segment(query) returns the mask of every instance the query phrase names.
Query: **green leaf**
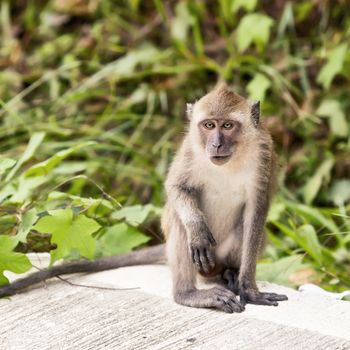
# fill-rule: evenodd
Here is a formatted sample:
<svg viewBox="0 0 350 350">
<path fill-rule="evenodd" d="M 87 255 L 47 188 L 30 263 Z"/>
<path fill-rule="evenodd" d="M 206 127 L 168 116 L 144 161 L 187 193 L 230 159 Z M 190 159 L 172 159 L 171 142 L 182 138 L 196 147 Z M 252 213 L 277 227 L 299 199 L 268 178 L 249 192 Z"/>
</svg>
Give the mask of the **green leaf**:
<svg viewBox="0 0 350 350">
<path fill-rule="evenodd" d="M 329 178 L 331 170 L 334 164 L 334 160 L 335 159 L 332 158 L 325 160 L 316 170 L 314 175 L 308 180 L 304 188 L 303 193 L 304 199 L 307 204 L 311 204 L 314 199 L 318 193 L 321 187 L 323 181 Z"/>
<path fill-rule="evenodd" d="M 28 211 L 22 216 L 20 225 L 19 225 L 17 233 L 15 237 L 14 237 L 17 241 L 17 243 L 20 242 L 26 243 L 26 238 L 27 236 L 34 224 L 37 219 L 37 213 L 35 208 L 32 209 Z"/>
<path fill-rule="evenodd" d="M 0 159 L 0 176 L 4 174 L 7 170 L 13 167 L 16 163 L 16 161 L 12 159 L 8 158 L 3 158 L 5 159 Z"/>
<path fill-rule="evenodd" d="M 4 276 L 3 271 L 11 271 L 15 273 L 23 273 L 29 270 L 32 266 L 29 260 L 26 255 L 21 253 L 13 252 L 13 250 L 17 244 L 16 240 L 9 236 L 4 235 L 0 235 L 0 285 L 8 284 L 8 279 Z"/>
<path fill-rule="evenodd" d="M 72 200 L 72 204 L 75 206 L 83 206 L 84 208 L 88 208 L 92 206 L 101 206 L 101 205 L 105 206 L 109 209 L 113 209 L 113 205 L 108 201 L 104 199 L 99 198 L 97 199 L 93 198 L 89 198 L 78 196 L 63 192 L 58 191 L 54 191 L 49 194 L 48 199 L 51 200 L 67 199 L 67 198 Z"/>
<path fill-rule="evenodd" d="M 266 92 L 271 85 L 271 83 L 269 79 L 264 75 L 259 73 L 257 73 L 247 86 L 247 90 L 249 94 L 249 98 L 253 100 L 263 101 L 265 98 Z"/>
<path fill-rule="evenodd" d="M 293 5 L 289 2 L 287 2 L 284 7 L 283 12 L 280 18 L 278 26 L 278 37 L 280 38 L 284 35 L 286 34 L 288 26 L 290 28 L 294 28 L 294 20 Z"/>
<path fill-rule="evenodd" d="M 128 226 L 124 223 L 120 223 L 112 226 L 108 228 L 106 232 L 101 238 L 98 242 L 100 254 L 107 256 L 115 254 L 119 254 L 123 253 L 128 252 L 137 247 L 148 242 L 150 238 L 137 230 L 136 228 Z"/>
<path fill-rule="evenodd" d="M 254 14 L 249 14 L 243 17 L 238 26 L 237 31 L 237 43 L 239 52 L 243 52 L 253 43 L 260 49 L 265 46 L 269 39 L 270 34 L 270 30 L 273 25 L 273 19 L 265 15 L 257 13 L 252 13 Z"/>
<path fill-rule="evenodd" d="M 319 116 L 328 118 L 330 126 L 331 131 L 333 135 L 341 137 L 347 137 L 349 133 L 348 126 L 345 114 L 342 109 L 339 101 L 335 100 L 324 100 L 319 107 L 315 113 Z"/>
<path fill-rule="evenodd" d="M 143 223 L 151 213 L 155 213 L 156 215 L 160 215 L 160 208 L 155 207 L 151 204 L 148 204 L 144 206 L 140 205 L 136 205 L 123 208 L 112 215 L 113 219 L 120 220 L 121 220 L 125 219 L 129 224 L 133 226 L 137 226 Z"/>
<path fill-rule="evenodd" d="M 297 236 L 299 245 L 311 256 L 316 260 L 319 265 L 322 265 L 323 257 L 321 247 L 315 230 L 313 226 L 308 224 L 301 226 L 298 229 L 298 234 Z"/>
<path fill-rule="evenodd" d="M 96 144 L 96 142 L 89 141 L 81 144 L 58 152 L 53 156 L 44 161 L 34 165 L 27 170 L 24 174 L 26 177 L 33 176 L 45 175 L 47 174 L 60 163 L 60 162 L 73 153 L 85 147 L 91 146 Z"/>
<path fill-rule="evenodd" d="M 257 279 L 274 283 L 289 286 L 293 286 L 289 278 L 292 274 L 299 270 L 303 269 L 305 266 L 302 262 L 302 256 L 300 255 L 285 257 L 275 262 L 269 263 L 259 263 L 257 266 Z"/>
<path fill-rule="evenodd" d="M 48 180 L 43 176 L 39 176 L 34 178 L 26 178 L 22 175 L 17 179 L 15 179 L 6 186 L 0 193 L 0 202 L 7 197 L 9 202 L 14 203 L 22 203 L 27 200 L 31 199 L 32 192 L 36 189 Z"/>
<path fill-rule="evenodd" d="M 231 8 L 234 13 L 236 13 L 240 8 L 244 8 L 247 11 L 252 11 L 256 8 L 257 2 L 257 0 L 233 0 L 232 3 Z"/>
<path fill-rule="evenodd" d="M 51 242 L 57 244 L 57 248 L 51 251 L 51 265 L 57 260 L 67 257 L 76 251 L 82 256 L 91 259 L 94 257 L 95 245 L 95 241 L 91 234 L 98 230 L 100 226 L 96 221 L 81 214 L 73 218 L 73 213 L 71 209 L 58 209 L 49 212 L 50 215 L 41 218 L 33 228 L 34 229 L 42 233 L 52 233 Z"/>
<path fill-rule="evenodd" d="M 6 181 L 9 181 L 15 174 L 22 164 L 29 160 L 33 156 L 45 137 L 45 133 L 43 132 L 37 132 L 32 135 L 25 151 L 21 157 L 18 161 L 16 165 L 10 172 L 6 177 Z"/>
<path fill-rule="evenodd" d="M 297 214 L 303 216 L 310 224 L 310 222 L 315 224 L 318 225 L 324 226 L 326 228 L 331 232 L 338 233 L 339 229 L 332 219 L 328 218 L 324 215 L 318 209 L 308 206 L 304 204 L 301 204 L 289 201 L 285 201 L 286 206 L 291 210 L 296 212 Z"/>
<path fill-rule="evenodd" d="M 333 184 L 330 191 L 330 197 L 334 204 L 338 206 L 342 206 L 343 205 L 350 200 L 350 180 L 344 180 L 336 180 Z"/>
<path fill-rule="evenodd" d="M 271 206 L 269 211 L 267 221 L 269 222 L 274 221 L 278 221 L 283 213 L 285 212 L 286 208 L 284 203 L 274 201 Z"/>
<path fill-rule="evenodd" d="M 330 86 L 334 77 L 342 71 L 347 50 L 347 44 L 343 43 L 331 51 L 328 55 L 328 59 L 326 64 L 322 68 L 319 73 L 317 77 L 317 82 L 322 85 L 324 89 L 328 89 Z"/>
<path fill-rule="evenodd" d="M 187 42 L 190 27 L 194 24 L 194 20 L 192 15 L 189 10 L 187 2 L 180 2 L 176 5 L 175 10 L 176 14 L 171 24 L 171 35 L 175 40 L 179 40 L 181 42 Z"/>
<path fill-rule="evenodd" d="M 120 77 L 129 76 L 135 72 L 137 66 L 140 64 L 152 63 L 162 56 L 164 54 L 156 48 L 152 46 L 148 45 L 144 45 L 134 50 L 130 50 L 126 55 L 122 57 L 114 64 L 112 72 L 114 76 Z"/>
</svg>

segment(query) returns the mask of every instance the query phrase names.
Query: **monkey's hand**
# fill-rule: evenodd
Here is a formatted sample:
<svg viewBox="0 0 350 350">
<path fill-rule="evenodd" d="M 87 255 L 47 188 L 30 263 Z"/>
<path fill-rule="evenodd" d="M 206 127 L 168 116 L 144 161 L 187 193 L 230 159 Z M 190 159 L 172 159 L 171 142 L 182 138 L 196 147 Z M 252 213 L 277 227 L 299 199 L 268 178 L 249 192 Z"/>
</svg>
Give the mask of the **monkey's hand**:
<svg viewBox="0 0 350 350">
<path fill-rule="evenodd" d="M 240 300 L 241 305 L 245 305 L 248 303 L 260 305 L 278 306 L 278 301 L 283 301 L 288 300 L 288 297 L 285 295 L 274 293 L 269 293 L 261 292 L 255 287 L 248 286 L 244 284 L 240 284 L 239 290 Z"/>
<path fill-rule="evenodd" d="M 210 273 L 214 269 L 215 265 L 215 255 L 213 247 L 217 244 L 212 234 L 209 229 L 206 227 L 197 234 L 192 234 L 189 243 L 189 247 L 193 263 L 194 263 L 198 271 L 202 273 Z"/>
</svg>

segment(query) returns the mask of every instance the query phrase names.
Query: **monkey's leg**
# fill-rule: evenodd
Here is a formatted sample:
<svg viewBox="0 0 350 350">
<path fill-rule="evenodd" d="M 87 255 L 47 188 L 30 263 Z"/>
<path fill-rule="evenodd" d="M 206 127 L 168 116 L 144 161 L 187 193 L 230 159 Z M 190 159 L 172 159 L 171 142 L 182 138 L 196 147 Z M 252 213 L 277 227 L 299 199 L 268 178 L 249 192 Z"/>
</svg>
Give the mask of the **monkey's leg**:
<svg viewBox="0 0 350 350">
<path fill-rule="evenodd" d="M 248 302 L 253 304 L 268 305 L 276 306 L 279 304 L 276 302 L 287 300 L 287 296 L 275 293 L 257 292 L 254 296 L 250 296 L 250 298 Z M 240 294 L 238 278 L 239 272 L 237 269 L 226 269 L 223 273 L 221 277 L 223 285 L 228 289 L 238 295 Z M 241 305 L 245 305 L 248 301 L 241 297 Z"/>
<path fill-rule="evenodd" d="M 221 286 L 216 287 L 209 289 L 196 289 L 196 269 L 191 259 L 186 236 L 185 231 L 178 220 L 174 220 L 167 244 L 168 258 L 169 265 L 172 271 L 174 300 L 179 304 L 192 307 L 203 308 L 214 308 L 229 313 L 238 312 L 242 312 L 244 309 L 238 301 L 234 293 Z"/>
<path fill-rule="evenodd" d="M 221 276 L 221 281 L 219 282 L 227 288 L 227 289 L 231 291 L 237 295 L 239 295 L 239 289 L 238 276 L 239 272 L 238 269 L 233 268 L 231 269 L 229 268 L 225 270 L 224 271 Z"/>
</svg>

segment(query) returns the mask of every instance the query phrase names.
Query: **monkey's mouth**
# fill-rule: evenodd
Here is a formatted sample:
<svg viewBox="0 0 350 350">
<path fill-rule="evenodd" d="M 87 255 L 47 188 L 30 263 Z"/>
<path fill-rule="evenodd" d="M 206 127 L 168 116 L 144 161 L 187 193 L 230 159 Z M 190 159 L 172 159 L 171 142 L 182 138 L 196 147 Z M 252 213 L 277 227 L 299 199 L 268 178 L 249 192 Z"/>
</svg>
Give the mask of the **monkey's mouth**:
<svg viewBox="0 0 350 350">
<path fill-rule="evenodd" d="M 225 163 L 231 158 L 231 154 L 229 155 L 215 156 L 211 156 L 210 159 L 215 165 L 221 165 Z"/>
</svg>

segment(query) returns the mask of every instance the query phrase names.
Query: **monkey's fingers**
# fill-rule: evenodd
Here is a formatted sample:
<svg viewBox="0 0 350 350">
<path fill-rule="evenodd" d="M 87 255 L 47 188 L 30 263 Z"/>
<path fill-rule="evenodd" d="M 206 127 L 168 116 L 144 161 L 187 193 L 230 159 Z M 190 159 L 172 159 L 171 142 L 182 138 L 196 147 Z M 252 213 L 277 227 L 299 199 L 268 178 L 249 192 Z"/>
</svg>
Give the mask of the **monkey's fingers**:
<svg viewBox="0 0 350 350">
<path fill-rule="evenodd" d="M 230 298 L 227 302 L 227 303 L 234 312 L 240 313 L 244 311 L 245 309 L 246 308 L 242 305 L 236 300 L 235 301 L 231 299 Z"/>
<path fill-rule="evenodd" d="M 206 273 L 209 273 L 211 270 L 211 268 L 208 257 L 207 256 L 207 249 L 205 248 L 203 248 L 199 250 L 199 258 L 201 265 L 202 270 Z"/>
<path fill-rule="evenodd" d="M 271 301 L 267 299 L 263 298 L 258 298 L 254 300 L 250 300 L 249 303 L 252 304 L 259 305 L 274 306 L 278 306 L 278 303 L 275 301 Z"/>
<path fill-rule="evenodd" d="M 195 263 L 195 249 L 191 247 L 190 248 L 191 258 L 193 263 Z"/>
<path fill-rule="evenodd" d="M 208 232 L 208 236 L 209 242 L 210 242 L 212 246 L 216 246 L 217 245 L 216 241 L 213 236 L 211 232 Z"/>
<path fill-rule="evenodd" d="M 265 298 L 271 301 L 283 301 L 288 300 L 288 297 L 285 295 L 274 293 L 269 293 L 261 292 L 260 295 L 261 295 Z"/>
<path fill-rule="evenodd" d="M 240 302 L 242 306 L 244 306 L 248 303 L 258 305 L 277 306 L 278 306 L 278 303 L 274 301 L 271 301 L 267 299 L 258 297 L 250 298 L 245 295 L 241 295 L 240 298 Z"/>
<path fill-rule="evenodd" d="M 209 249 L 205 249 L 205 253 L 207 258 L 207 260 L 212 271 L 213 268 L 214 270 L 215 264 L 215 256 L 213 251 Z"/>
<path fill-rule="evenodd" d="M 288 300 L 287 296 L 274 293 L 261 293 L 263 292 L 255 293 L 251 293 L 247 292 L 249 293 L 241 293 L 240 297 L 240 301 L 243 306 L 247 303 L 249 303 L 259 305 L 278 306 L 278 301 L 281 301 Z"/>
<path fill-rule="evenodd" d="M 200 258 L 199 251 L 198 249 L 193 249 L 193 254 L 192 252 L 193 256 L 192 254 L 193 258 L 193 261 L 197 269 L 197 270 L 201 271 L 202 269 Z"/>
<path fill-rule="evenodd" d="M 245 308 L 239 302 L 234 294 L 230 291 L 224 288 L 218 287 L 211 289 L 215 296 L 214 297 L 214 306 L 218 309 L 228 313 L 238 312 L 237 313 L 243 312 Z"/>
</svg>

